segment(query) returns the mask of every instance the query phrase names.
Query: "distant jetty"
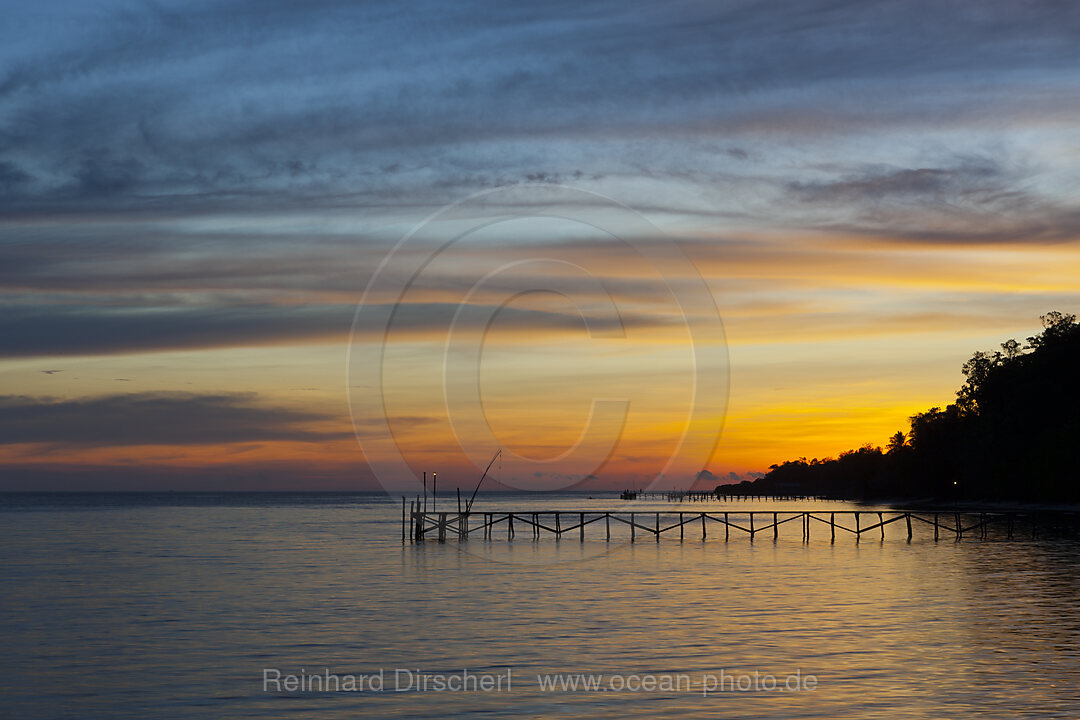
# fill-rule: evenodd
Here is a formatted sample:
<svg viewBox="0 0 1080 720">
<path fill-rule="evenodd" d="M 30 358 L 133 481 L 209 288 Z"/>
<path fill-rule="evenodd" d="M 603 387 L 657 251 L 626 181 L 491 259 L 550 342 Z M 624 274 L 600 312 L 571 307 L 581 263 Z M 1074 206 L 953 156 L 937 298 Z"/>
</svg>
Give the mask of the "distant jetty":
<svg viewBox="0 0 1080 720">
<path fill-rule="evenodd" d="M 663 491 L 623 490 L 620 495 L 620 500 L 657 499 L 664 499 L 674 502 L 699 502 L 719 500 L 724 501 L 784 501 L 823 500 L 825 496 L 783 493 L 738 493 L 728 494 L 721 492 L 719 487 L 716 491 L 701 491 L 671 490 Z"/>
</svg>

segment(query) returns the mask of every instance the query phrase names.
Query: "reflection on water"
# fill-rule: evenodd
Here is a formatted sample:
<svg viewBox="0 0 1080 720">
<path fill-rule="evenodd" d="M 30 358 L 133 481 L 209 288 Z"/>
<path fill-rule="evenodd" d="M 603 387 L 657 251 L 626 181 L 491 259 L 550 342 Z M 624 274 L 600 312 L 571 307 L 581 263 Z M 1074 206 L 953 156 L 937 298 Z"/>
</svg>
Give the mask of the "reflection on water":
<svg viewBox="0 0 1080 720">
<path fill-rule="evenodd" d="M 804 544 L 796 523 L 777 540 L 710 537 L 687 531 L 686 541 L 604 542 L 599 528 L 578 539 L 533 541 L 519 530 L 518 539 L 401 546 L 400 505 L 369 496 L 127 499 L 114 495 L 110 500 L 5 500 L 0 533 L 0 630 L 7 646 L 0 669 L 0 692 L 12 717 L 352 717 L 539 716 L 567 712 L 582 717 L 970 718 L 1075 717 L 1080 711 L 1080 611 L 1077 575 L 1080 546 L 1070 538 L 937 542 L 923 529 L 909 545 L 898 523 L 883 542 L 815 534 Z M 720 674 L 815 675 L 819 685 L 813 691 L 783 692 L 617 691 L 543 692 L 537 674 L 688 675 L 693 681 Z M 263 668 L 323 673 L 328 666 L 335 675 L 387 673 L 384 692 L 275 694 L 262 692 Z M 513 671 L 511 692 L 393 692 L 391 677 L 396 668 L 442 673 Z M 619 501 L 545 497 L 541 508 L 628 508 Z M 730 512 L 823 509 L 823 503 L 729 505 Z M 477 510 L 530 509 L 528 497 L 478 500 Z M 701 511 L 703 506 L 636 503 L 641 510 Z"/>
</svg>

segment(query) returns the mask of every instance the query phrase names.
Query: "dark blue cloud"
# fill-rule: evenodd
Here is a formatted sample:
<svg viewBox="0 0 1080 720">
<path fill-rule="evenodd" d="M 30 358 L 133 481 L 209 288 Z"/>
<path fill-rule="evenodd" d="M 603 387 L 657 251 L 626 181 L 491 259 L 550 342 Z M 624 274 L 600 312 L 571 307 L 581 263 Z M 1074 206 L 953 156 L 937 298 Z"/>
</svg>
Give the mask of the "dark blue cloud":
<svg viewBox="0 0 1080 720">
<path fill-rule="evenodd" d="M 8 8 L 0 32 L 0 291 L 9 303 L 0 319 L 0 355 L 86 354 L 296 341 L 344 335 L 365 281 L 395 238 L 444 202 L 484 187 L 510 183 L 567 182 L 607 191 L 649 215 L 674 217 L 714 236 L 729 224 L 771 231 L 812 228 L 920 243 L 1067 242 L 1080 234 L 1075 165 L 1063 154 L 1078 106 L 1080 7 L 1068 2 L 676 2 L 412 3 L 327 1 L 303 4 L 270 2 L 59 3 Z M 518 314 L 522 326 L 571 328 L 581 321 L 573 316 Z M 412 307 L 400 317 L 412 329 L 446 318 L 446 309 Z M 339 210 L 364 220 L 348 230 L 325 227 Z"/>
<path fill-rule="evenodd" d="M 269 406 L 252 393 L 204 395 L 188 393 L 134 393 L 74 399 L 18 396 L 0 396 L 0 444 L 46 443 L 56 445 L 109 446 L 214 444 L 281 440 L 315 442 L 352 437 L 350 430 L 327 431 L 311 429 L 311 423 L 341 422 L 341 417 L 319 412 Z"/>
<path fill-rule="evenodd" d="M 206 307 L 200 308 L 164 307 L 99 307 L 43 305 L 9 305 L 0 316 L 0 357 L 75 356 L 308 342 L 321 340 L 344 342 L 352 331 L 359 338 L 383 338 L 386 327 L 353 326 L 355 305 Z M 494 306 L 470 305 L 470 311 L 454 326 L 460 330 L 485 331 L 487 319 L 496 318 L 507 327 L 526 332 L 575 332 L 622 333 L 626 327 L 661 327 L 673 322 L 668 318 L 634 314 L 610 317 Z M 461 307 L 454 303 L 410 303 L 383 307 L 393 310 L 390 331 L 410 336 L 446 337 Z"/>
<path fill-rule="evenodd" d="M 321 3 L 301 9 L 290 3 L 96 4 L 92 13 L 77 4 L 13 21 L 0 37 L 11 41 L 0 59 L 0 176 L 7 209 L 101 206 L 134 207 L 166 198 L 203 205 L 213 198 L 232 207 L 373 194 L 383 198 L 450 185 L 488 184 L 526 175 L 635 174 L 625 146 L 663 143 L 668 151 L 651 164 L 653 172 L 715 171 L 718 160 L 676 146 L 685 138 L 743 138 L 748 145 L 771 133 L 810 137 L 899 126 L 931 127 L 1071 109 L 1076 102 L 1063 91 L 1076 85 L 1080 9 L 1069 3 L 814 2 L 638 3 Z"/>
</svg>

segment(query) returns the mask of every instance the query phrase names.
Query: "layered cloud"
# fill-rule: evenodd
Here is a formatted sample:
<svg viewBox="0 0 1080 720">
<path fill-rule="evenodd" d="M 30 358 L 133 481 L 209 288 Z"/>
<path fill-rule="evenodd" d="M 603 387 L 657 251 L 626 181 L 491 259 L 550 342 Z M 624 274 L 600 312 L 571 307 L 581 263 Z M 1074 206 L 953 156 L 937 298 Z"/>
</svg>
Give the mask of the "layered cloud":
<svg viewBox="0 0 1080 720">
<path fill-rule="evenodd" d="M 1003 123 L 1040 128 L 1049 143 L 1069 134 L 1059 120 L 1075 116 L 1075 39 L 1080 23 L 1076 7 L 1052 3 L 981 3 L 977 10 L 964 4 L 864 2 L 682 4 L 661 9 L 650 3 L 506 5 L 477 2 L 400 7 L 396 4 L 328 2 L 301 12 L 284 4 L 235 2 L 226 4 L 70 5 L 19 13 L 5 26 L 0 83 L 0 179 L 7 214 L 118 208 L 141 211 L 325 204 L 376 197 L 382 204 L 409 192 L 411 201 L 532 178 L 707 178 L 750 183 L 786 170 L 803 183 L 828 160 L 841 174 L 860 162 L 891 162 L 901 172 L 935 167 L 923 161 L 946 143 L 951 152 L 1028 150 L 1026 137 L 1002 145 Z"/>
<path fill-rule="evenodd" d="M 340 417 L 312 411 L 267 405 L 252 393 L 208 395 L 174 392 L 136 393 L 67 399 L 48 397 L 0 396 L 0 445 L 40 444 L 109 447 L 135 445 L 191 445 L 241 443 L 267 441 L 324 442 L 353 436 L 346 427 L 342 433 Z M 313 429 L 312 425 L 337 422 L 336 430 Z"/>
<path fill-rule="evenodd" d="M 310 342 L 383 341 L 392 332 L 398 337 L 444 337 L 452 326 L 460 331 L 483 332 L 489 328 L 485 318 L 497 318 L 518 333 L 532 337 L 572 334 L 579 337 L 586 329 L 594 333 L 621 333 L 628 327 L 662 327 L 678 324 L 678 318 L 627 315 L 597 316 L 512 307 L 473 305 L 464 322 L 454 322 L 462 306 L 449 303 L 410 303 L 385 307 L 394 317 L 389 328 L 353 322 L 356 308 L 346 305 L 314 306 L 256 306 L 184 308 L 123 308 L 56 306 L 8 307 L 0 320 L 0 357 L 21 357 L 110 354 Z"/>
<path fill-rule="evenodd" d="M 182 446 L 192 464 L 202 443 L 267 444 L 256 468 L 336 442 L 335 468 L 347 466 L 339 419 L 284 395 L 315 386 L 322 402 L 341 391 L 340 353 L 327 361 L 310 348 L 347 345 L 357 305 L 392 311 L 393 329 L 359 323 L 352 340 L 388 343 L 401 378 L 402 420 L 418 447 L 432 448 L 433 384 L 415 370 L 438 355 L 450 325 L 519 347 L 520 356 L 492 343 L 488 367 L 498 368 L 506 435 L 555 455 L 575 424 L 553 410 L 537 428 L 522 430 L 517 407 L 582 398 L 599 383 L 648 377 L 658 419 L 677 382 L 663 351 L 681 349 L 684 316 L 716 309 L 673 304 L 672 291 L 705 279 L 726 324 L 734 353 L 737 423 L 728 427 L 741 464 L 716 468 L 709 481 L 760 469 L 810 441 L 821 449 L 862 427 L 889 428 L 910 409 L 903 403 L 948 390 L 969 342 L 1021 334 L 1047 309 L 1075 310 L 1080 300 L 1080 97 L 1080 7 L 1064 2 L 692 2 L 398 3 L 176 2 L 69 2 L 9 9 L 0 31 L 0 356 L 11 385 L 0 388 L 0 430 L 5 444 L 65 443 L 86 450 L 85 463 L 110 469 L 109 444 Z M 410 247 L 401 267 L 380 265 L 398 241 L 446 204 L 504 184 L 524 188 L 515 206 L 492 208 L 493 216 L 520 218 L 545 208 L 539 188 L 568 184 L 629 205 L 656 226 L 632 239 L 648 253 L 680 247 L 695 263 L 680 274 L 666 273 L 594 228 L 492 228 L 435 256 L 430 246 Z M 929 380 L 917 393 L 874 385 L 875 408 L 836 423 L 863 391 L 849 378 L 887 364 L 892 373 L 917 365 Z M 619 371 L 566 381 L 585 365 L 572 351 L 590 329 L 630 339 L 593 349 Z M 788 411 L 783 388 L 827 377 L 834 400 L 808 399 L 826 425 Z M 581 272 L 523 269 L 511 278 L 496 274 L 501 267 L 553 258 Z M 648 466 L 653 429 L 642 427 L 626 463 Z M 410 291 L 362 294 L 377 274 Z M 118 376 L 142 385 L 131 395 L 103 395 Z M 532 388 L 540 369 L 554 374 L 559 392 Z M 896 350 L 912 338 L 926 345 L 918 358 Z M 563 215 L 589 217 L 587 199 Z"/>
</svg>

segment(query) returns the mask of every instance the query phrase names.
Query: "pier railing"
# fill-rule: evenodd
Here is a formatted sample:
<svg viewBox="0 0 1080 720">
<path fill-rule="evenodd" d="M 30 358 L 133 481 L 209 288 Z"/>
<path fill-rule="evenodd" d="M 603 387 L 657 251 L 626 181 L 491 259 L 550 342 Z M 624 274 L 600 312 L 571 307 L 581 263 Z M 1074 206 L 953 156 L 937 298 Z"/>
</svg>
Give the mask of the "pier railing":
<svg viewBox="0 0 1080 720">
<path fill-rule="evenodd" d="M 408 512 L 402 503 L 402 541 L 424 542 L 430 540 L 444 542 L 449 539 L 466 540 L 471 537 L 515 539 L 519 530 L 530 535 L 532 539 L 574 537 L 584 543 L 588 527 L 590 539 L 612 540 L 612 528 L 627 530 L 631 543 L 641 537 L 660 541 L 661 536 L 707 540 L 711 532 L 728 540 L 734 535 L 754 539 L 765 535 L 777 540 L 783 525 L 800 525 L 803 541 L 809 541 L 814 530 L 828 533 L 830 541 L 846 534 L 855 538 L 874 537 L 886 538 L 885 527 L 901 522 L 908 541 L 912 540 L 915 526 L 922 528 L 937 541 L 943 537 L 956 539 L 969 538 L 988 539 L 991 527 L 1007 540 L 1020 536 L 1038 538 L 1042 526 L 1059 524 L 1063 519 L 1070 525 L 1080 523 L 1080 514 L 1070 513 L 941 511 L 867 511 L 851 510 L 788 512 L 779 511 L 693 512 L 568 511 L 428 512 L 411 507 Z"/>
</svg>

